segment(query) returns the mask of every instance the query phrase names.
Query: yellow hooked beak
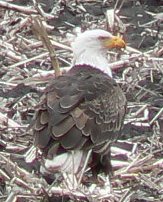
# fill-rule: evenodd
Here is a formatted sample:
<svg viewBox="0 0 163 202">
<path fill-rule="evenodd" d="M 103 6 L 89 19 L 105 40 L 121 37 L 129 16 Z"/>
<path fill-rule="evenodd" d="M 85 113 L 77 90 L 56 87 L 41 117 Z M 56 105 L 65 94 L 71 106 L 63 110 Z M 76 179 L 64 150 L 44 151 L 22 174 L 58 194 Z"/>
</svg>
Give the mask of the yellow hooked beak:
<svg viewBox="0 0 163 202">
<path fill-rule="evenodd" d="M 122 48 L 125 48 L 126 47 L 126 43 L 125 42 L 122 38 L 123 37 L 118 36 L 114 36 L 110 38 L 105 38 L 101 39 L 104 47 L 109 49 L 116 48 L 120 48 L 118 49 Z"/>
</svg>

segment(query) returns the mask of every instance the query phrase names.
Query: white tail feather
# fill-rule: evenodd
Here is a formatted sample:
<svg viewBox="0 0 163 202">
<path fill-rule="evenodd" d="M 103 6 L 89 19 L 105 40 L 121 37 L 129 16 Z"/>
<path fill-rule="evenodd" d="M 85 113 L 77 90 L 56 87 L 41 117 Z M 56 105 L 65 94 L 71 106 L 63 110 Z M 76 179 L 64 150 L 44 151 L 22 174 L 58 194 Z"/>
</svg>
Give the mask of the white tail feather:
<svg viewBox="0 0 163 202">
<path fill-rule="evenodd" d="M 54 157 L 54 158 L 50 160 L 51 159 L 45 159 L 44 168 L 42 166 L 40 170 L 44 175 L 47 170 L 48 174 L 50 172 L 55 172 L 55 171 L 71 173 L 78 173 L 81 169 L 84 164 L 86 157 L 86 153 L 80 150 L 76 150 L 78 151 L 75 151 L 64 153 Z"/>
</svg>

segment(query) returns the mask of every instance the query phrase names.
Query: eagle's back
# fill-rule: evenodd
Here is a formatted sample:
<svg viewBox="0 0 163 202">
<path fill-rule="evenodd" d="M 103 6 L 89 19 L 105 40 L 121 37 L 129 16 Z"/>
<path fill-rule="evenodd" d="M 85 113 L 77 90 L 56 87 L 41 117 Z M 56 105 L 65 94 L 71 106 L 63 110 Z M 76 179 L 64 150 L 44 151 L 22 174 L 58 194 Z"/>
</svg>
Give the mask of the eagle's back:
<svg viewBox="0 0 163 202">
<path fill-rule="evenodd" d="M 113 79 L 99 70 L 97 70 L 87 65 L 79 65 L 74 67 L 66 74 L 55 79 L 49 86 L 43 96 L 41 101 L 40 108 L 37 112 L 33 128 L 34 138 L 35 136 L 34 144 L 41 149 L 46 159 L 52 159 L 56 156 L 67 152 L 76 150 L 87 151 L 92 148 L 94 154 L 95 153 L 102 155 L 106 155 L 111 142 L 115 141 L 118 137 L 123 123 L 126 107 L 126 99 L 123 92 Z"/>
</svg>

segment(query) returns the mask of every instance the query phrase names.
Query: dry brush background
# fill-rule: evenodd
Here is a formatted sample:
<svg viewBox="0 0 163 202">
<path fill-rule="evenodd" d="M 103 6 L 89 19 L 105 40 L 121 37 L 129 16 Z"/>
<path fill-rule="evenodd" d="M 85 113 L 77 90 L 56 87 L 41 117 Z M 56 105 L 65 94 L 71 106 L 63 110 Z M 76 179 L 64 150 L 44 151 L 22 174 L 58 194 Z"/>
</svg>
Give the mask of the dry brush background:
<svg viewBox="0 0 163 202">
<path fill-rule="evenodd" d="M 163 200 L 163 56 L 163 4 L 161 0 L 142 0 L 136 1 L 128 0 L 122 1 L 66 0 L 55 1 L 31 0 L 8 0 L 4 1 L 0 0 L 0 201 L 18 201 L 22 202 L 31 201 L 93 201 L 142 202 L 157 201 L 159 202 Z M 112 61 L 111 66 L 116 73 L 115 78 L 126 94 L 128 101 L 128 111 L 126 117 L 121 139 L 118 143 L 114 144 L 112 150 L 112 159 L 114 170 L 114 175 L 111 181 L 111 190 L 107 187 L 101 185 L 101 187 L 94 182 L 79 186 L 72 190 L 68 183 L 61 181 L 57 182 L 52 186 L 48 185 L 46 181 L 40 177 L 37 163 L 30 164 L 26 164 L 24 160 L 25 154 L 32 144 L 32 137 L 31 132 L 25 132 L 33 117 L 40 96 L 50 79 L 54 79 L 54 71 L 51 64 L 51 58 L 55 64 L 56 59 L 52 55 L 46 48 L 48 44 L 44 44 L 38 38 L 37 27 L 33 27 L 34 19 L 41 19 L 53 46 L 62 72 L 66 71 L 71 63 L 72 53 L 70 46 L 70 42 L 78 32 L 88 29 L 99 28 L 106 29 L 115 34 L 119 32 L 123 35 L 127 43 L 127 48 L 119 54 L 110 52 Z M 104 175 L 100 177 L 105 182 Z"/>
</svg>

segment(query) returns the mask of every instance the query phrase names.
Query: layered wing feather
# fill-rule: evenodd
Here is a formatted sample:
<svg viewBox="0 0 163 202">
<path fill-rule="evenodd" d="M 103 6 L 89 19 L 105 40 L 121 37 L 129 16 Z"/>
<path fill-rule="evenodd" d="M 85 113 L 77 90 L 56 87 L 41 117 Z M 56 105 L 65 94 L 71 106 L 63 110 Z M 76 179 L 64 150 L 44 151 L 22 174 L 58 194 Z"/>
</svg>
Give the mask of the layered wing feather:
<svg viewBox="0 0 163 202">
<path fill-rule="evenodd" d="M 83 67 L 74 68 L 67 74 L 56 79 L 47 89 L 42 99 L 41 106 L 36 115 L 33 131 L 35 136 L 34 144 L 45 152 L 45 156 L 48 158 L 53 158 L 54 156 L 67 150 L 84 150 L 93 149 L 95 152 L 100 153 L 104 152 L 105 145 L 117 139 L 120 130 L 122 126 L 126 107 L 126 100 L 122 91 L 112 78 L 109 77 L 100 71 L 90 67 Z"/>
</svg>

